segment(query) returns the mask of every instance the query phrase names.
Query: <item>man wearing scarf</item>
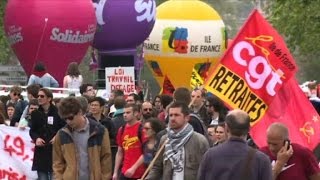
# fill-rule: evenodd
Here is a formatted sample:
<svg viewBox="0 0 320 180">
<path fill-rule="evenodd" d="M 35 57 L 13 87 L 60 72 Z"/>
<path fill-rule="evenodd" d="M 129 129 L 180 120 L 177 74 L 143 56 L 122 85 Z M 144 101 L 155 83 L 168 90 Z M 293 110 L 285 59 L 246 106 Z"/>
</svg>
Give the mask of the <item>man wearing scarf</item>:
<svg viewBox="0 0 320 180">
<path fill-rule="evenodd" d="M 169 125 L 167 129 L 167 134 L 161 138 L 160 144 L 166 143 L 164 150 L 161 151 L 159 156 L 156 160 L 154 165 L 151 169 L 146 179 L 151 180 L 165 179 L 180 180 L 192 180 L 196 179 L 199 166 L 203 155 L 207 150 L 209 146 L 207 139 L 202 135 L 194 131 L 192 126 L 188 123 L 189 119 L 189 109 L 186 103 L 177 101 L 170 105 L 169 110 Z"/>
</svg>

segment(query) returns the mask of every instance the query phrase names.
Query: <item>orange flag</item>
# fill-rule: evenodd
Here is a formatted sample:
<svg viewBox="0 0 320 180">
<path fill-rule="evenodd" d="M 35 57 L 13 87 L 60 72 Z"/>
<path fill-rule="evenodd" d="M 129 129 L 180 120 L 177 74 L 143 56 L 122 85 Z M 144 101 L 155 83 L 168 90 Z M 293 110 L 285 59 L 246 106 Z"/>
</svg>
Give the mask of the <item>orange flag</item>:
<svg viewBox="0 0 320 180">
<path fill-rule="evenodd" d="M 279 121 L 285 123 L 290 129 L 290 133 L 291 141 L 298 143 L 313 149 L 318 142 L 320 131 L 319 124 L 316 119 L 319 118 L 314 109 L 305 97 L 301 97 L 301 91 L 294 77 L 297 67 L 281 36 L 277 32 L 261 15 L 257 10 L 254 10 L 222 58 L 220 62 L 210 73 L 208 78 L 205 83 L 206 90 L 214 94 L 224 101 L 231 109 L 241 109 L 247 112 L 251 119 L 251 124 L 252 128 L 251 135 L 259 146 L 266 144 L 266 129 L 272 122 Z"/>
</svg>

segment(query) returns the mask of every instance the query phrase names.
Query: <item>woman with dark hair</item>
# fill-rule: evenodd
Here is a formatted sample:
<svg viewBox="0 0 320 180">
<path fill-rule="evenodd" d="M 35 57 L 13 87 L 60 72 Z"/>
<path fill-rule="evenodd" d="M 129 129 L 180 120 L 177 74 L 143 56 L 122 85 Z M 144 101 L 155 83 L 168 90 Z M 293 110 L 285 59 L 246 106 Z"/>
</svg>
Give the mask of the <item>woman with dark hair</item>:
<svg viewBox="0 0 320 180">
<path fill-rule="evenodd" d="M 83 81 L 83 79 L 82 75 L 81 75 L 78 67 L 78 63 L 76 62 L 71 62 L 68 66 L 66 76 L 64 78 L 63 82 L 63 86 L 64 88 L 75 89 L 71 91 L 73 92 L 71 93 L 75 93 L 75 91 L 78 91 Z"/>
<path fill-rule="evenodd" d="M 147 140 L 148 138 L 147 142 L 145 142 L 143 146 L 144 163 L 147 167 L 154 157 L 156 151 L 155 144 L 157 144 L 157 137 L 156 139 L 157 134 L 165 128 L 165 126 L 163 122 L 162 122 L 157 118 L 151 118 L 146 120 L 143 126 L 143 129 L 145 132 Z"/>
<path fill-rule="evenodd" d="M 158 113 L 162 111 L 163 108 L 161 102 L 161 97 L 162 96 L 158 95 L 154 97 L 153 101 L 153 105 L 157 111 Z"/>
<path fill-rule="evenodd" d="M 38 177 L 39 180 L 51 180 L 53 176 L 52 175 L 52 145 L 55 136 L 58 130 L 63 127 L 66 123 L 59 117 L 57 108 L 52 104 L 53 96 L 52 92 L 46 88 L 41 88 L 38 93 L 38 100 L 39 106 L 38 110 L 34 110 L 31 114 L 31 127 L 29 132 L 32 139 L 35 144 L 35 148 L 33 160 L 32 170 L 37 171 Z"/>
<path fill-rule="evenodd" d="M 44 64 L 41 62 L 37 62 L 34 67 L 33 72 L 29 79 L 28 84 L 29 85 L 34 84 L 38 84 L 43 86 L 41 87 L 59 87 L 59 85 L 56 79 L 50 75 L 50 74 L 46 72 L 46 68 Z"/>
</svg>

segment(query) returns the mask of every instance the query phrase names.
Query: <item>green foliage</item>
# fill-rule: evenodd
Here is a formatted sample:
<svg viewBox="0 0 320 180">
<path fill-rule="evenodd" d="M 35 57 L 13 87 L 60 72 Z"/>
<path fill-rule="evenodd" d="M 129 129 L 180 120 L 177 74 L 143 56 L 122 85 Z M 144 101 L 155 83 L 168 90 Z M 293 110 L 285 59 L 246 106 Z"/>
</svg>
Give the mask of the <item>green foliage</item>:
<svg viewBox="0 0 320 180">
<path fill-rule="evenodd" d="M 313 79 L 317 79 L 317 77 L 319 81 L 320 74 L 319 70 L 320 66 L 319 60 L 320 52 L 319 53 L 320 45 L 320 35 L 319 31 L 320 27 L 320 0 L 292 0 L 288 1 L 276 0 L 271 3 L 268 9 L 267 13 L 270 21 L 273 25 L 280 33 L 284 35 L 286 41 L 288 46 L 295 57 L 296 61 L 300 67 L 300 71 L 297 76 L 300 80 Z"/>
<path fill-rule="evenodd" d="M 4 14 L 4 12 L 6 1 L 0 1 L 0 64 L 4 64 L 8 63 L 9 60 L 13 54 L 11 49 L 9 45 L 5 36 L 3 24 L 4 24 L 3 20 Z"/>
</svg>

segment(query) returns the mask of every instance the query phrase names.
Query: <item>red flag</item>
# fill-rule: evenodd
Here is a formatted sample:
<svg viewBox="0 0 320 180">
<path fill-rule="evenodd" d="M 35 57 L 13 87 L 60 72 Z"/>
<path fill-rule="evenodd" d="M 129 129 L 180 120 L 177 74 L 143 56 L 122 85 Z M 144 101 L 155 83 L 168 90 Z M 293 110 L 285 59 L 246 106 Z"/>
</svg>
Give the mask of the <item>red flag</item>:
<svg viewBox="0 0 320 180">
<path fill-rule="evenodd" d="M 287 88 L 291 88 L 290 90 L 292 98 L 299 96 L 301 91 L 297 85 L 294 75 L 297 70 L 295 62 L 282 38 L 272 26 L 261 16 L 257 10 L 254 10 L 222 58 L 220 63 L 213 69 L 205 83 L 205 88 L 210 92 L 214 94 L 224 101 L 231 109 L 241 109 L 247 112 L 251 118 L 252 134 L 258 145 L 265 144 L 266 138 L 265 133 L 266 129 L 272 122 L 277 121 L 287 122 L 292 121 L 295 125 L 299 126 L 308 122 L 305 126 L 290 130 L 293 140 L 291 141 L 306 145 L 311 148 L 314 147 L 312 138 L 307 139 L 303 139 L 301 133 L 300 128 L 308 129 L 311 124 L 310 117 L 295 109 L 284 108 L 294 100 L 288 102 L 286 96 L 288 92 Z M 305 107 L 311 107 L 306 111 L 311 115 L 314 110 L 308 101 L 301 105 Z M 274 116 L 278 110 L 284 111 L 278 116 Z M 314 129 L 313 133 L 309 133 L 317 136 L 318 131 Z M 302 117 L 298 121 L 300 123 L 295 122 L 296 117 Z M 300 112 L 299 116 L 294 113 Z M 302 99 L 296 102 L 301 103 Z M 289 124 L 289 128 L 293 127 Z"/>
<path fill-rule="evenodd" d="M 163 94 L 173 95 L 173 93 L 175 90 L 175 89 L 171 82 L 167 76 L 166 74 L 164 79 L 162 93 Z"/>
<path fill-rule="evenodd" d="M 259 147 L 267 145 L 266 142 L 266 130 L 269 125 L 274 122 L 281 122 L 285 124 L 289 129 L 290 140 L 293 142 L 298 143 L 312 150 L 318 145 L 320 138 L 320 118 L 318 114 L 310 102 L 302 91 L 297 82 L 294 78 L 291 78 L 283 87 L 277 94 L 270 105 L 268 110 L 260 122 L 254 125 L 251 129 L 251 135 L 254 139 L 256 143 Z"/>
</svg>

